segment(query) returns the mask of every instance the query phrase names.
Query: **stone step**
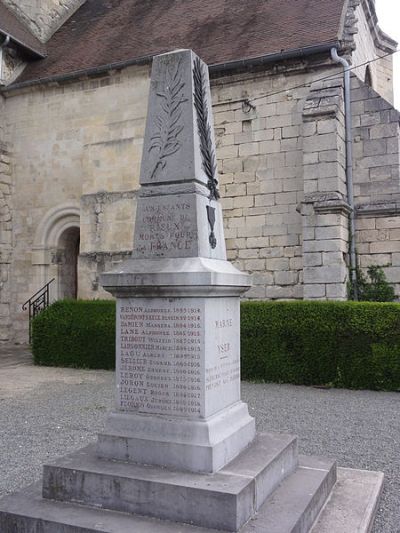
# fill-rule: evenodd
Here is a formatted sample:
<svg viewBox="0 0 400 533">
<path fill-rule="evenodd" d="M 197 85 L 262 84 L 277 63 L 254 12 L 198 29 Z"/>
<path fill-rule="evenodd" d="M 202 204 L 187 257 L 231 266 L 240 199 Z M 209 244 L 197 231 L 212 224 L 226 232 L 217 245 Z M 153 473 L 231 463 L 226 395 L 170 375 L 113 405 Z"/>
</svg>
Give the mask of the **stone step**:
<svg viewBox="0 0 400 533">
<path fill-rule="evenodd" d="M 336 462 L 328 459 L 311 457 L 299 457 L 299 468 L 279 486 L 265 503 L 254 518 L 243 528 L 243 533 L 265 532 L 272 533 L 305 533 L 309 531 L 327 500 L 336 482 Z"/>
<path fill-rule="evenodd" d="M 81 506 L 74 504 L 43 499 L 41 495 L 41 483 L 37 483 L 16 494 L 5 497 L 0 502 L 0 533 L 210 533 L 209 529 L 159 520 L 107 510 Z"/>
<path fill-rule="evenodd" d="M 149 466 L 98 459 L 91 446 L 44 466 L 43 493 L 44 498 L 130 513 L 134 513 L 161 519 L 175 521 L 228 531 L 238 531 L 258 509 L 273 491 L 297 467 L 297 438 L 289 435 L 258 434 L 254 442 L 238 457 L 216 474 L 202 474 L 186 472 L 178 472 L 155 466 Z"/>
<path fill-rule="evenodd" d="M 127 514 L 43 499 L 41 495 L 41 484 L 37 483 L 16 494 L 10 495 L 0 500 L 0 533 L 207 533 L 216 533 L 215 530 Z M 371 529 L 383 480 L 383 473 L 338 468 L 338 480 L 326 505 L 318 517 L 311 531 L 316 533 L 368 533 Z M 271 510 L 270 502 L 266 502 L 256 517 L 243 527 L 240 533 L 271 533 L 266 527 L 265 516 Z M 274 530 L 283 533 L 290 531 L 281 516 L 282 527 Z M 291 503 L 297 507 L 296 502 Z"/>
<path fill-rule="evenodd" d="M 337 482 L 326 504 L 322 510 L 313 527 L 311 533 L 364 533 L 372 530 L 374 520 L 383 486 L 384 476 L 383 472 L 378 472 L 345 468 L 337 468 Z"/>
</svg>

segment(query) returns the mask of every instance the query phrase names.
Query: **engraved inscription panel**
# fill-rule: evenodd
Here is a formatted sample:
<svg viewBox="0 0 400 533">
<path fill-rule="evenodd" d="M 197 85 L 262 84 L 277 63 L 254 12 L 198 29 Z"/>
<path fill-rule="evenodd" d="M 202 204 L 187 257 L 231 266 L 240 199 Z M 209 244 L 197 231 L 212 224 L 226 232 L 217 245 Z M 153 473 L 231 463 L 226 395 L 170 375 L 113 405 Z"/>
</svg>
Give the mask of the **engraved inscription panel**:
<svg viewBox="0 0 400 533">
<path fill-rule="evenodd" d="M 206 310 L 205 363 L 205 415 L 209 416 L 230 405 L 240 400 L 240 308 L 239 299 L 233 298 L 214 298 L 206 300 Z"/>
<path fill-rule="evenodd" d="M 204 372 L 202 357 L 204 346 L 204 303 L 191 298 L 177 299 L 150 299 L 136 298 L 119 300 L 117 310 L 118 346 L 117 369 L 117 405 L 119 409 L 126 411 L 195 417 L 202 416 L 204 400 L 202 393 L 202 376 Z"/>
<path fill-rule="evenodd" d="M 152 198 L 141 198 L 138 206 L 135 233 L 135 248 L 134 253 L 135 257 L 149 258 L 154 257 L 185 257 L 196 256 L 198 252 L 198 240 L 195 199 L 194 195 L 171 195 L 171 196 Z"/>
</svg>

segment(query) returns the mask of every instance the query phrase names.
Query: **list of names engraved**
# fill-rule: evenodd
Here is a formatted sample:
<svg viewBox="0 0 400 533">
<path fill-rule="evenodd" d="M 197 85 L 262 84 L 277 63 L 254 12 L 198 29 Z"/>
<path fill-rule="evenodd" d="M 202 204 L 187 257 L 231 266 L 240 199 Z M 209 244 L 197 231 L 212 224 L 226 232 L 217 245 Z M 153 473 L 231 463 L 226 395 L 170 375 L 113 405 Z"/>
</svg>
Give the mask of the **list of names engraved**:
<svg viewBox="0 0 400 533">
<path fill-rule="evenodd" d="M 120 300 L 119 306 L 120 342 L 120 355 L 117 367 L 118 379 L 118 407 L 123 410 L 149 413 L 191 416 L 199 416 L 201 412 L 201 350 L 203 339 L 203 311 L 192 299 L 154 299 L 150 301 L 143 299 Z"/>
</svg>

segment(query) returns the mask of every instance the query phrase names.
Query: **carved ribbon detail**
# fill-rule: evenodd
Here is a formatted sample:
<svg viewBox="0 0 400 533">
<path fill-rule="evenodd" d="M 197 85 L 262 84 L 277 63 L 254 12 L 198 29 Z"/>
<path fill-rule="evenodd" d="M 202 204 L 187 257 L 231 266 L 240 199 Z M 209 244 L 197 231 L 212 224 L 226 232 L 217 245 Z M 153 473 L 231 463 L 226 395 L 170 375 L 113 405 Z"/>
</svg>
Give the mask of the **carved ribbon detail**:
<svg viewBox="0 0 400 533">
<path fill-rule="evenodd" d="M 199 58 L 195 58 L 193 71 L 194 85 L 194 103 L 197 114 L 197 123 L 200 140 L 200 147 L 202 158 L 202 166 L 208 178 L 208 187 L 210 191 L 210 199 L 219 199 L 220 195 L 218 189 L 218 181 L 215 176 L 217 168 L 215 154 L 212 141 L 211 128 L 209 122 L 208 109 L 206 96 L 207 92 L 206 76 L 204 72 L 204 67 Z"/>
<path fill-rule="evenodd" d="M 164 169 L 167 163 L 166 159 L 178 151 L 181 146 L 181 142 L 178 137 L 184 127 L 180 122 L 182 114 L 181 104 L 187 101 L 181 91 L 186 83 L 182 80 L 180 69 L 180 61 L 178 61 L 173 69 L 170 64 L 166 69 L 165 90 L 156 93 L 162 100 L 161 107 L 162 111 L 156 119 L 156 132 L 151 138 L 151 144 L 148 153 L 155 149 L 159 152 L 157 161 L 150 175 L 150 179 L 154 179 L 158 171 Z"/>
<path fill-rule="evenodd" d="M 207 210 L 207 214 L 208 220 L 211 230 L 211 232 L 209 236 L 209 242 L 211 246 L 212 250 L 216 248 L 217 242 L 214 232 L 215 220 L 215 208 L 214 208 L 210 206 L 206 206 Z"/>
</svg>

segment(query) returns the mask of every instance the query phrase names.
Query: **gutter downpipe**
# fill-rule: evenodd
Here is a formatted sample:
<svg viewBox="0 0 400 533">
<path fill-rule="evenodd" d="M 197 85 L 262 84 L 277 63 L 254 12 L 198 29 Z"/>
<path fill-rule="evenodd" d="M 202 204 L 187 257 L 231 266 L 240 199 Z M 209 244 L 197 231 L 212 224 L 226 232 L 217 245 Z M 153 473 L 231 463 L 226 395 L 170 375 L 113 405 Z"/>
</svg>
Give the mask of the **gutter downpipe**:
<svg viewBox="0 0 400 533">
<path fill-rule="evenodd" d="M 10 41 L 10 35 L 6 35 L 6 37 L 4 41 L 0 46 L 0 86 L 3 82 L 3 51 L 6 46 L 8 46 L 8 45 Z"/>
<path fill-rule="evenodd" d="M 353 179 L 353 151 L 352 128 L 351 92 L 350 64 L 342 57 L 338 56 L 337 48 L 333 47 L 331 50 L 331 56 L 334 61 L 342 65 L 344 69 L 344 87 L 345 109 L 345 133 L 346 155 L 346 174 L 347 200 L 350 207 L 349 221 L 350 259 L 350 270 L 351 280 L 354 292 L 354 299 L 358 301 L 358 292 L 356 266 L 355 225 Z"/>
</svg>

